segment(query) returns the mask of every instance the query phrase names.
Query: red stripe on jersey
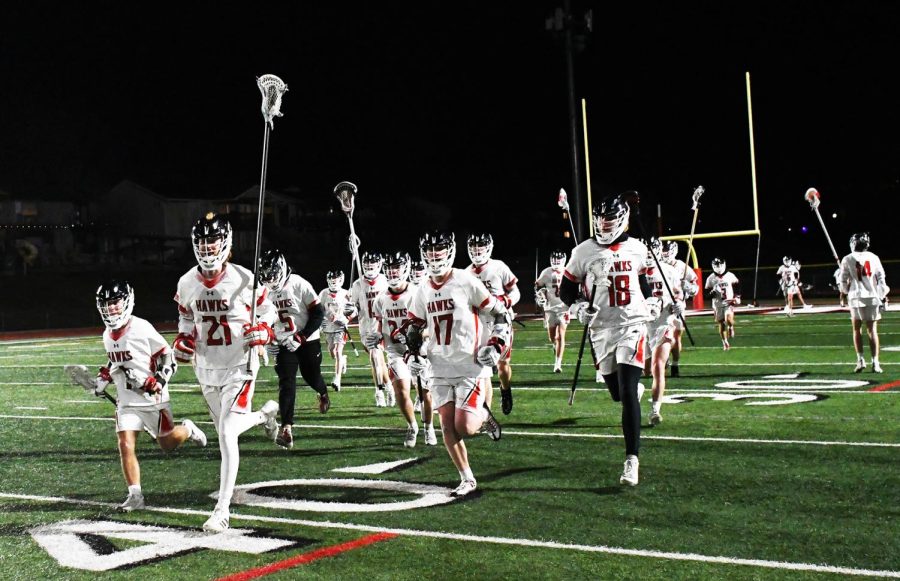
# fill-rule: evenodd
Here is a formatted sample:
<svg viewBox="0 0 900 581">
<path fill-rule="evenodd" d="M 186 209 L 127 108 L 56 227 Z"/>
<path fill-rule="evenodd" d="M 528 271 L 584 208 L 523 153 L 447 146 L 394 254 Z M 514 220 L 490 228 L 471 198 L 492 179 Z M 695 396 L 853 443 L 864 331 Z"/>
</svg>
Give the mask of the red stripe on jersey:
<svg viewBox="0 0 900 581">
<path fill-rule="evenodd" d="M 212 288 L 216 286 L 222 279 L 225 275 L 227 271 L 225 267 L 217 274 L 211 278 L 206 278 L 202 273 L 198 266 L 197 280 L 202 283 L 204 287 L 208 288 Z"/>
<path fill-rule="evenodd" d="M 178 310 L 180 314 L 187 315 L 192 315 L 192 313 L 191 309 L 183 307 L 181 304 L 178 304 Z"/>
<path fill-rule="evenodd" d="M 427 321 L 419 317 L 412 312 L 408 310 L 407 313 L 408 318 L 417 326 L 421 327 L 427 324 Z"/>
<path fill-rule="evenodd" d="M 474 319 L 475 335 L 474 345 L 475 345 L 474 349 L 473 354 L 477 355 L 478 347 L 479 343 L 480 321 L 477 310 L 473 306 L 472 311 Z"/>
<path fill-rule="evenodd" d="M 644 344 L 646 336 L 642 334 L 640 339 L 636 348 L 636 354 L 635 358 L 637 363 L 641 364 L 643 367 L 644 359 Z"/>
<path fill-rule="evenodd" d="M 484 300 L 478 307 L 478 309 L 484 309 L 486 305 L 488 305 L 490 303 L 492 296 L 490 296 Z"/>
<path fill-rule="evenodd" d="M 319 305 L 319 302 L 317 298 L 310 303 L 307 307 L 309 311 L 314 311 L 315 307 Z"/>
<path fill-rule="evenodd" d="M 517 284 L 518 280 L 518 279 L 514 277 L 510 282 L 505 285 L 504 284 L 504 289 L 508 291 Z"/>
<path fill-rule="evenodd" d="M 452 269 L 444 280 L 444 281 L 438 284 L 433 279 L 429 279 L 429 283 L 433 289 L 437 290 L 439 289 L 451 280 L 454 271 Z"/>
<path fill-rule="evenodd" d="M 157 369 L 157 361 L 160 356 L 168 350 L 168 346 L 162 348 L 152 355 L 150 359 L 150 369 L 151 373 L 155 373 Z"/>
<path fill-rule="evenodd" d="M 259 297 L 256 302 L 257 306 L 261 306 L 267 296 L 267 288 L 263 286 L 261 295 Z"/>
<path fill-rule="evenodd" d="M 131 320 L 129 319 L 128 323 L 121 328 L 117 329 L 110 330 L 110 336 L 113 341 L 117 341 L 123 336 L 130 326 Z"/>
<path fill-rule="evenodd" d="M 572 282 L 579 283 L 580 281 L 572 274 L 567 270 L 563 270 L 563 276 L 564 276 Z"/>
</svg>

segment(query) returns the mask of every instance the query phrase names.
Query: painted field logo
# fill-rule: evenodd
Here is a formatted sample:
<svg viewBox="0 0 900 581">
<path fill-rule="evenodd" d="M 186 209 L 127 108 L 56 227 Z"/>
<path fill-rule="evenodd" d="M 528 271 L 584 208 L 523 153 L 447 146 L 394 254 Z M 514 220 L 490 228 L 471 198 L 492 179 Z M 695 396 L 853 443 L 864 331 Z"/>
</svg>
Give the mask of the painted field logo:
<svg viewBox="0 0 900 581">
<path fill-rule="evenodd" d="M 212 535 L 194 530 L 186 530 L 111 521 L 71 520 L 30 529 L 29 533 L 61 566 L 91 571 L 107 571 L 202 549 L 258 554 L 296 545 L 297 541 L 255 536 L 251 529 L 231 529 L 225 533 Z M 122 541 L 130 547 L 116 550 L 115 540 Z M 139 542 L 140 546 L 129 546 Z"/>
</svg>

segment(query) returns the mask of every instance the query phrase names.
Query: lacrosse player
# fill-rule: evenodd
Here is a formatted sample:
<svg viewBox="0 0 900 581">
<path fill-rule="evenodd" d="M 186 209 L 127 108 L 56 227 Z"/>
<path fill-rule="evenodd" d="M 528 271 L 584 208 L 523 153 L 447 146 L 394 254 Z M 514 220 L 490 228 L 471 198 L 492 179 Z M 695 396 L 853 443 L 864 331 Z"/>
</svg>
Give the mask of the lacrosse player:
<svg viewBox="0 0 900 581">
<path fill-rule="evenodd" d="M 341 270 L 326 272 L 326 278 L 327 288 L 319 292 L 318 299 L 324 310 L 324 321 L 322 329 L 325 335 L 329 353 L 334 361 L 334 376 L 331 386 L 336 391 L 340 391 L 341 385 L 341 376 L 346 373 L 347 365 L 347 357 L 343 352 L 347 337 L 347 328 L 349 320 L 357 316 L 357 312 L 350 299 L 349 291 L 343 288 L 344 275 Z"/>
<path fill-rule="evenodd" d="M 218 434 L 221 459 L 219 495 L 215 510 L 203 526 L 204 531 L 221 532 L 229 527 L 231 501 L 240 461 L 238 436 L 255 425 L 264 425 L 267 436 L 274 441 L 278 430 L 276 417 L 279 407 L 277 401 L 267 401 L 258 412 L 252 412 L 252 400 L 259 363 L 257 349 L 274 341 L 275 336 L 271 326 L 275 318 L 274 308 L 268 297 L 268 289 L 262 287 L 259 296 L 254 297 L 253 272 L 229 262 L 232 242 L 232 227 L 226 218 L 209 213 L 194 224 L 191 235 L 193 248 L 198 265 L 182 276 L 178 283 L 175 298 L 179 312 L 178 335 L 173 345 L 176 361 L 192 364 Z M 251 305 L 256 299 L 258 320 L 250 321 Z"/>
<path fill-rule="evenodd" d="M 730 350 L 729 339 L 734 337 L 734 306 L 741 304 L 740 289 L 740 284 L 737 277 L 727 269 L 725 260 L 718 258 L 714 258 L 711 264 L 713 272 L 706 280 L 705 286 L 713 300 L 713 311 L 724 350 Z"/>
<path fill-rule="evenodd" d="M 177 368 L 170 346 L 148 321 L 132 315 L 134 304 L 134 290 L 128 283 L 123 281 L 111 281 L 101 285 L 96 292 L 96 305 L 105 326 L 103 341 L 108 360 L 94 379 L 84 366 L 79 366 L 78 382 L 98 396 L 104 396 L 109 384 L 116 386 L 116 428 L 121 465 L 128 492 L 126 500 L 119 506 L 119 510 L 126 512 L 143 509 L 145 504 L 140 482 L 140 468 L 135 450 L 137 435 L 143 430 L 147 431 L 164 451 L 174 450 L 188 440 L 205 447 L 207 440 L 205 435 L 191 420 L 185 420 L 178 427 L 174 424 L 167 385 Z"/>
<path fill-rule="evenodd" d="M 269 292 L 269 299 L 277 310 L 277 320 L 274 326 L 275 341 L 266 347 L 276 358 L 275 370 L 279 379 L 279 404 L 281 424 L 274 443 L 288 450 L 293 447 L 293 429 L 298 368 L 306 384 L 317 393 L 319 412 L 325 414 L 330 407 L 330 401 L 321 370 L 322 351 L 319 337 L 324 315 L 324 310 L 311 284 L 290 269 L 283 254 L 277 250 L 268 250 L 260 258 L 258 272 L 259 279 Z"/>
<path fill-rule="evenodd" d="M 351 302 L 358 313 L 359 333 L 361 339 L 377 330 L 377 323 L 374 318 L 373 307 L 375 298 L 387 289 L 387 282 L 385 277 L 381 272 L 383 263 L 382 258 L 378 253 L 364 252 L 361 258 L 362 276 L 352 283 L 350 290 Z M 379 346 L 374 349 L 365 348 L 372 362 L 372 373 L 376 388 L 375 393 L 375 407 L 385 407 L 394 405 L 394 398 L 393 391 L 385 388 L 390 381 L 382 350 Z"/>
<path fill-rule="evenodd" d="M 497 364 L 508 339 L 511 318 L 504 303 L 490 293 L 481 282 L 467 271 L 453 268 L 455 253 L 455 235 L 451 232 L 435 231 L 420 237 L 420 252 L 429 274 L 429 280 L 418 288 L 408 307 L 407 321 L 390 336 L 397 341 L 407 341 L 407 327 L 413 326 L 430 336 L 423 347 L 425 357 L 412 358 L 408 363 L 411 374 L 420 378 L 423 384 L 430 383 L 433 403 L 440 415 L 444 443 L 450 457 L 459 472 L 461 483 L 451 494 L 455 496 L 465 496 L 476 489 L 477 483 L 469 464 L 465 438 L 476 435 L 483 427 L 491 439 L 498 440 L 502 434 L 500 426 L 484 402 L 485 393 L 483 379 L 479 378 L 485 367 L 490 368 Z M 488 338 L 478 313 L 492 317 L 492 332 Z"/>
<path fill-rule="evenodd" d="M 651 308 L 651 315 L 656 315 L 647 325 L 648 348 L 651 354 L 652 394 L 651 410 L 649 416 L 649 423 L 654 427 L 663 420 L 660 413 L 662 399 L 666 386 L 665 369 L 674 342 L 675 323 L 682 311 L 683 300 L 682 287 L 679 283 L 682 273 L 674 266 L 664 261 L 662 242 L 652 237 L 649 247 L 650 252 L 654 253 L 659 261 L 659 269 L 654 259 L 649 253 L 645 265 L 647 269 L 646 275 L 653 297 L 659 301 L 647 303 Z M 672 291 L 675 301 L 673 301 L 666 289 L 666 282 Z M 655 312 L 658 305 L 659 311 Z"/>
<path fill-rule="evenodd" d="M 800 301 L 804 309 L 808 309 L 812 307 L 804 301 L 802 293 L 802 286 L 799 274 L 801 266 L 797 259 L 792 259 L 791 266 L 795 274 L 795 278 L 794 293 Z"/>
<path fill-rule="evenodd" d="M 683 312 L 686 307 L 686 302 L 694 297 L 699 292 L 698 277 L 695 271 L 677 257 L 679 248 L 677 242 L 673 240 L 665 243 L 665 261 L 674 267 L 681 275 L 672 289 L 675 293 L 675 286 L 680 289 L 681 299 L 677 299 L 679 295 L 676 291 L 676 304 Z M 671 377 L 679 377 L 679 362 L 682 349 L 682 338 L 684 330 L 684 322 L 677 316 L 674 320 L 674 343 L 672 344 L 670 356 L 671 360 Z"/>
<path fill-rule="evenodd" d="M 517 278 L 503 261 L 491 258 L 493 247 L 492 235 L 485 233 L 469 235 L 467 242 L 468 253 L 471 263 L 467 270 L 482 282 L 489 292 L 504 304 L 511 317 L 516 317 L 511 308 L 520 300 L 520 293 L 517 284 Z M 510 364 L 513 336 L 511 327 L 510 335 L 497 366 L 497 373 L 500 381 L 501 393 L 501 407 L 505 416 L 512 412 L 513 400 L 510 384 L 512 372 Z M 492 407 L 493 389 L 488 376 L 485 398 L 487 407 Z M 490 324 L 491 320 L 485 320 L 486 325 Z"/>
<path fill-rule="evenodd" d="M 567 327 L 569 323 L 569 313 L 565 304 L 559 299 L 559 291 L 567 255 L 559 249 L 550 253 L 550 260 L 551 266 L 544 269 L 538 277 L 535 283 L 535 298 L 538 305 L 543 311 L 544 325 L 547 330 L 549 339 L 553 345 L 555 354 L 554 373 L 561 373 L 561 367 L 565 344 L 565 336 Z"/>
<path fill-rule="evenodd" d="M 420 260 L 412 259 L 410 265 L 410 282 L 414 287 L 418 287 L 426 281 L 427 273 L 424 263 Z"/>
<path fill-rule="evenodd" d="M 779 284 L 785 300 L 785 304 L 784 311 L 788 317 L 793 317 L 793 298 L 796 293 L 797 295 L 798 274 L 795 270 L 792 259 L 788 256 L 783 256 L 783 265 L 779 267 L 775 274 L 779 277 Z"/>
<path fill-rule="evenodd" d="M 419 429 L 410 395 L 411 375 L 406 361 L 407 349 L 403 342 L 392 337 L 391 333 L 403 325 L 407 318 L 409 304 L 416 288 L 408 283 L 410 268 L 410 258 L 406 252 L 398 251 L 385 256 L 383 269 L 388 285 L 387 291 L 377 296 L 374 301 L 373 312 L 377 324 L 374 330 L 363 337 L 364 344 L 370 349 L 375 349 L 384 344 L 387 355 L 390 377 L 398 406 L 407 423 L 407 432 L 403 443 L 405 447 L 411 448 L 415 446 Z M 436 445 L 437 441 L 432 421 L 432 399 L 427 383 L 423 383 L 421 399 L 423 403 L 423 419 L 426 445 Z"/>
<path fill-rule="evenodd" d="M 660 310 L 660 301 L 652 297 L 646 274 L 645 262 L 648 250 L 642 242 L 628 235 L 630 209 L 626 197 L 632 193 L 607 197 L 593 208 L 594 237 L 584 241 L 574 249 L 565 270 L 560 290 L 560 299 L 569 306 L 577 299 L 580 284 L 586 280 L 591 281 L 593 304 L 586 303 L 578 312 L 578 319 L 589 328 L 591 341 L 605 383 L 614 401 L 622 403 L 622 423 L 626 457 L 619 483 L 634 486 L 639 482 L 640 424 L 641 420 L 640 399 L 644 387 L 639 382 L 644 365 L 644 344 L 646 340 L 646 322 L 652 318 L 650 304 L 657 314 Z"/>
<path fill-rule="evenodd" d="M 859 373 L 866 368 L 861 333 L 862 325 L 866 327 L 872 361 L 872 372 L 882 373 L 879 358 L 880 347 L 877 324 L 886 305 L 890 289 L 886 283 L 885 272 L 879 257 L 869 250 L 870 238 L 868 233 L 856 233 L 850 237 L 850 253 L 842 258 L 840 270 L 840 292 L 847 295 L 847 303 L 850 308 L 853 333 L 853 341 L 857 359 L 855 372 Z"/>
</svg>

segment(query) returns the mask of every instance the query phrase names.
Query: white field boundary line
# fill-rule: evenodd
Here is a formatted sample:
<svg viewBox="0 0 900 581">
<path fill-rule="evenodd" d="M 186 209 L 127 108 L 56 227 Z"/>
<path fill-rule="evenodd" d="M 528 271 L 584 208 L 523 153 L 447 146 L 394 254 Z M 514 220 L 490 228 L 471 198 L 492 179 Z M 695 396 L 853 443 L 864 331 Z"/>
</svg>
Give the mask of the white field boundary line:
<svg viewBox="0 0 900 581">
<path fill-rule="evenodd" d="M 900 448 L 900 443 L 799 440 L 711 437 L 669 436 L 657 436 L 642 433 L 642 439 L 647 440 L 694 442 L 744 443 L 751 444 L 794 445 L 837 446 L 888 448 Z M 568 438 L 573 439 L 605 439 L 618 440 L 622 438 L 622 434 L 596 434 L 503 430 L 505 434 L 527 437 Z M 312 424 L 295 424 L 294 428 L 328 430 L 382 431 L 403 432 L 405 428 L 373 426 L 359 426 Z M 111 417 L 94 417 L 0 414 L 0 419 L 79 421 L 116 421 Z M 211 421 L 194 421 L 198 424 L 212 425 Z M 438 427 L 435 431 L 442 431 Z"/>
<path fill-rule="evenodd" d="M 274 523 L 317 528 L 349 530 L 377 533 L 387 533 L 405 536 L 512 546 L 543 548 L 671 560 L 733 565 L 796 571 L 805 571 L 847 575 L 893 578 L 900 578 L 900 571 L 862 569 L 828 565 L 706 555 L 642 549 L 631 549 L 598 545 L 588 545 L 505 537 L 483 536 L 448 532 L 384 527 L 327 521 L 321 521 L 231 513 L 231 518 L 237 520 Z M 55 497 L 6 493 L 0 492 L 0 498 L 31 501 L 82 505 L 114 509 L 118 506 L 113 503 Z M 144 510 L 161 513 L 206 517 L 209 511 L 148 506 Z"/>
<path fill-rule="evenodd" d="M 679 362 L 679 367 L 762 367 L 785 366 L 799 367 L 840 366 L 852 368 L 856 362 L 850 360 L 843 362 L 795 362 L 761 363 L 718 362 L 700 363 Z M 54 368 L 62 368 L 63 364 L 28 364 L 24 365 L 0 365 L 0 369 Z M 516 363 L 515 367 L 552 367 L 551 363 Z M 371 369 L 367 366 L 348 366 L 347 370 L 361 371 Z M 890 362 L 880 361 L 882 367 L 900 366 L 900 362 Z M 562 367 L 575 367 L 575 363 L 563 363 Z M 90 367 L 91 363 L 83 363 Z M 267 381 L 275 381 L 271 379 Z"/>
</svg>

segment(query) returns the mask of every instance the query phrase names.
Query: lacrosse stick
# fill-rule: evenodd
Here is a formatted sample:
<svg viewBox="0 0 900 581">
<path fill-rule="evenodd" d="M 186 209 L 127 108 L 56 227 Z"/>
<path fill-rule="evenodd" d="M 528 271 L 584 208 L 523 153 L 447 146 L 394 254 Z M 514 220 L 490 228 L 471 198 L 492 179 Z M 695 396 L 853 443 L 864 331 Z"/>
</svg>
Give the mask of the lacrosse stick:
<svg viewBox="0 0 900 581">
<path fill-rule="evenodd" d="M 820 195 L 817 189 L 813 188 L 809 188 L 805 193 L 804 198 L 810 205 L 812 210 L 816 215 L 825 235 L 833 256 L 838 266 L 840 267 L 841 262 L 839 257 L 832 242 L 824 222 L 818 209 L 820 204 Z"/>
<path fill-rule="evenodd" d="M 557 202 L 559 207 L 566 212 L 570 224 L 570 228 L 573 239 L 576 246 L 578 245 L 578 242 L 572 218 L 569 204 L 567 198 L 567 192 L 562 188 L 560 188 Z"/>
<path fill-rule="evenodd" d="M 688 266 L 687 262 L 693 254 L 693 242 L 699 210 L 700 199 L 705 191 L 702 185 L 698 185 L 693 192 L 692 198 L 693 202 L 692 209 L 694 213 L 693 216 L 689 240 L 688 241 L 688 248 L 685 263 L 685 271 L 682 275 L 682 279 L 685 277 Z"/>
<path fill-rule="evenodd" d="M 632 191 L 622 195 L 632 209 L 640 233 L 642 239 L 650 240 L 646 237 L 640 213 L 639 196 L 637 192 Z M 673 304 L 676 304 L 676 300 L 655 252 L 649 251 L 659 272 L 667 292 Z M 696 345 L 695 344 L 688 326 L 682 313 L 678 313 L 678 317 L 682 324 L 692 346 Z M 695 191 L 695 203 L 698 208 L 699 202 L 699 196 Z"/>
<path fill-rule="evenodd" d="M 407 340 L 406 345 L 407 349 L 407 353 L 412 355 L 417 364 L 419 361 L 420 353 L 424 340 L 422 330 L 411 324 L 406 335 Z M 416 380 L 417 395 L 420 401 L 424 401 L 424 395 L 421 381 L 421 377 L 417 375 Z"/>
<path fill-rule="evenodd" d="M 270 133 L 274 128 L 274 118 L 283 116 L 280 110 L 282 97 L 289 87 L 276 75 L 267 74 L 257 78 L 257 84 L 262 96 L 261 112 L 264 118 L 264 134 L 257 222 L 253 268 L 253 280 L 250 325 L 254 326 L 256 322 L 256 315 L 258 280 L 258 266 L 260 251 L 264 210 L 265 189 L 269 148 Z M 247 363 L 247 371 L 251 372 L 251 356 Z M 258 357 L 261 350 L 257 348 L 256 352 Z M 267 361 L 268 355 L 264 354 L 263 358 Z M 265 353 L 264 348 L 261 353 Z"/>
<path fill-rule="evenodd" d="M 612 253 L 608 251 L 604 250 L 598 260 L 599 267 L 592 283 L 592 287 L 588 304 L 588 309 L 594 310 L 594 301 L 599 280 L 606 277 L 611 270 L 613 265 Z M 568 401 L 568 405 L 573 406 L 577 384 L 586 341 L 590 324 L 585 324 L 583 331 L 570 394 Z M 591 271 L 596 269 L 588 269 Z"/>
<path fill-rule="evenodd" d="M 349 270 L 350 274 L 349 277 L 351 286 L 355 277 L 355 260 L 356 252 L 360 245 L 360 241 L 358 237 L 353 238 L 351 237 L 348 241 L 348 247 L 351 253 L 351 265 Z M 354 352 L 355 357 L 359 357 L 358 350 L 351 336 L 348 331 L 347 335 L 350 345 Z"/>
<path fill-rule="evenodd" d="M 334 189 L 334 194 L 338 200 L 342 210 L 348 220 L 350 232 L 350 247 L 353 260 L 361 278 L 363 275 L 358 251 L 360 244 L 360 239 L 356 234 L 353 219 L 353 213 L 355 209 L 355 197 L 358 190 L 356 185 L 348 181 L 341 181 Z M 375 358 L 375 350 L 369 350 L 369 358 L 376 380 L 377 384 L 381 378 L 380 368 Z M 383 390 L 385 386 L 379 384 L 378 388 Z M 360 335 L 362 341 L 362 329 L 360 328 Z M 351 278 L 351 285 L 354 283 Z"/>
<path fill-rule="evenodd" d="M 85 365 L 80 365 L 68 364 L 64 366 L 64 371 L 73 383 L 83 388 L 87 394 L 97 397 L 102 397 L 108 401 L 117 408 L 117 400 L 105 390 L 99 393 L 96 390 L 96 376 L 90 372 Z M 150 431 L 145 426 L 143 429 L 151 438 L 156 439 Z"/>
</svg>

